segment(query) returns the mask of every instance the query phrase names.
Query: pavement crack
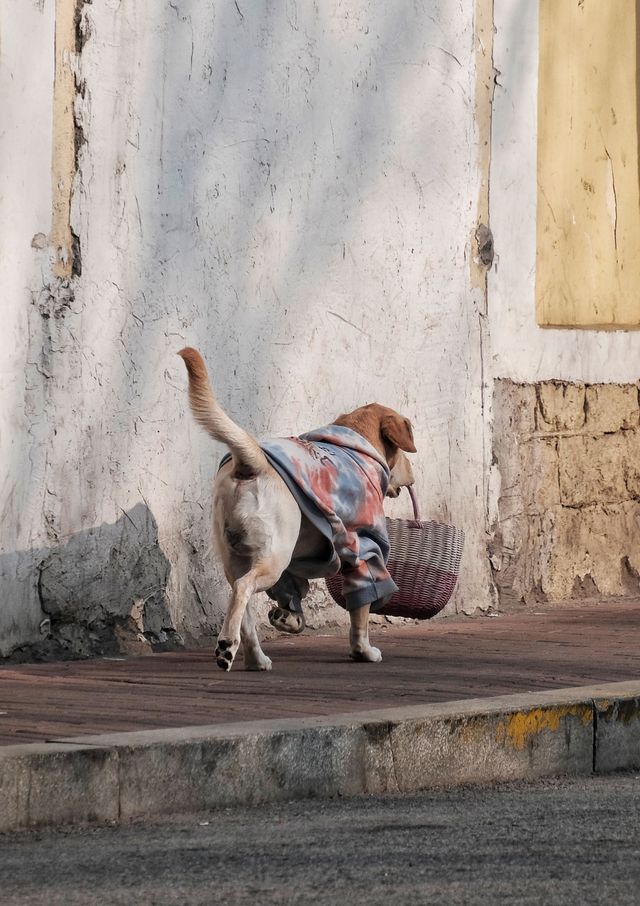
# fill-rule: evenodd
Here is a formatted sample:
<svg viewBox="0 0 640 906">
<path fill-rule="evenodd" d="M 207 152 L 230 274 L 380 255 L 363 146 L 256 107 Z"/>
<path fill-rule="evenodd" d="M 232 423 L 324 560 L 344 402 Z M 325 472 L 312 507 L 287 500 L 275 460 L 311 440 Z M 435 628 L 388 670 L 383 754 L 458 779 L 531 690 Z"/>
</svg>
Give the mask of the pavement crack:
<svg viewBox="0 0 640 906">
<path fill-rule="evenodd" d="M 394 730 L 396 725 L 390 722 L 387 727 L 387 731 L 389 742 L 389 746 L 391 754 L 393 780 L 396 792 L 400 792 L 400 786 L 398 776 L 398 772 L 396 760 L 396 755 L 394 743 Z"/>
</svg>

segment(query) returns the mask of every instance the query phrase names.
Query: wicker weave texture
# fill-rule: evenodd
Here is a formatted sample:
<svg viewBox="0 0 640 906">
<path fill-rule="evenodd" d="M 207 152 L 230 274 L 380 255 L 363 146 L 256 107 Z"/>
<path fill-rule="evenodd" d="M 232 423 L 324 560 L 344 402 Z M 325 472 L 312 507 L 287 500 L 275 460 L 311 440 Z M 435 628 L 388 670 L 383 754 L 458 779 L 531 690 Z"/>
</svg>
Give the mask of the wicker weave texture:
<svg viewBox="0 0 640 906">
<path fill-rule="evenodd" d="M 386 518 L 390 545 L 389 571 L 399 590 L 378 613 L 420 619 L 428 619 L 442 610 L 449 600 L 456 585 L 464 543 L 464 533 L 452 525 L 431 521 L 424 521 Z M 342 591 L 342 578 L 339 574 L 326 580 L 330 594 L 340 606 L 346 606 Z"/>
</svg>

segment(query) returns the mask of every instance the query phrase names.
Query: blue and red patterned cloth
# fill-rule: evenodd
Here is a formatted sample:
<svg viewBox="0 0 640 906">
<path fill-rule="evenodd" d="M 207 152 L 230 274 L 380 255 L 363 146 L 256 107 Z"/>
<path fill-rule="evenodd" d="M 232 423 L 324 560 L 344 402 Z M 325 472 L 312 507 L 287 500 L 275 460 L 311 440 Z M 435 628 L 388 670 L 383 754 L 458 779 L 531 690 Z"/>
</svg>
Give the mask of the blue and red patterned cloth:
<svg viewBox="0 0 640 906">
<path fill-rule="evenodd" d="M 341 572 L 343 579 L 343 592 L 348 610 L 354 610 L 366 604 L 375 612 L 398 589 L 386 568 L 389 546 L 383 504 L 390 473 L 385 459 L 365 438 L 348 428 L 332 424 L 295 437 L 270 440 L 260 444 L 269 462 L 283 478 L 304 514 L 327 541 L 322 558 L 312 560 L 293 560 L 279 581 L 268 593 L 280 606 L 293 612 L 300 612 L 302 599 L 308 591 L 307 579 L 326 577 Z"/>
</svg>

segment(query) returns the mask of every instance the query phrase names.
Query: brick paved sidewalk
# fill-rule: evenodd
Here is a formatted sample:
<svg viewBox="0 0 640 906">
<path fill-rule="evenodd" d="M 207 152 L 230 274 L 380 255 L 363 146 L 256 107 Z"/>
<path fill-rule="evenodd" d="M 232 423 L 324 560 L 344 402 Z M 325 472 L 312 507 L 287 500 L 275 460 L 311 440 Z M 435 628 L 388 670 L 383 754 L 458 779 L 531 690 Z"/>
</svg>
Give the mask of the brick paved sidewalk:
<svg viewBox="0 0 640 906">
<path fill-rule="evenodd" d="M 210 650 L 195 650 L 116 660 L 102 659 L 41 665 L 7 666 L 0 668 L 0 744 L 36 742 L 54 738 L 137 730 L 219 724 L 273 718 L 331 715 L 374 709 L 640 679 L 640 601 L 523 614 L 450 618 L 406 627 L 375 627 L 370 635 L 383 652 L 382 664 L 353 664 L 347 659 L 347 638 L 316 635 L 276 639 L 263 645 L 275 664 L 270 674 L 243 672 L 240 658 L 230 674 L 223 674 L 215 665 Z"/>
</svg>

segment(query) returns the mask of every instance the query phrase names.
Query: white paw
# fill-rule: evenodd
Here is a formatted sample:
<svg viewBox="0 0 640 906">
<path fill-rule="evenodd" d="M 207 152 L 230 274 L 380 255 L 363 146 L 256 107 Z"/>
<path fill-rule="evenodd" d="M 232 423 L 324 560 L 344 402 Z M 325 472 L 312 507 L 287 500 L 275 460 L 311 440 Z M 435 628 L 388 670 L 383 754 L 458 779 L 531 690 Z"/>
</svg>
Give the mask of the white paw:
<svg viewBox="0 0 640 906">
<path fill-rule="evenodd" d="M 351 659 L 355 661 L 376 663 L 382 661 L 382 655 L 381 650 L 373 646 L 360 647 L 351 651 L 350 655 Z"/>
<path fill-rule="evenodd" d="M 256 671 L 268 671 L 272 670 L 272 660 L 261 652 L 259 656 L 254 656 L 250 658 L 245 657 L 244 665 L 245 670 Z"/>
</svg>

